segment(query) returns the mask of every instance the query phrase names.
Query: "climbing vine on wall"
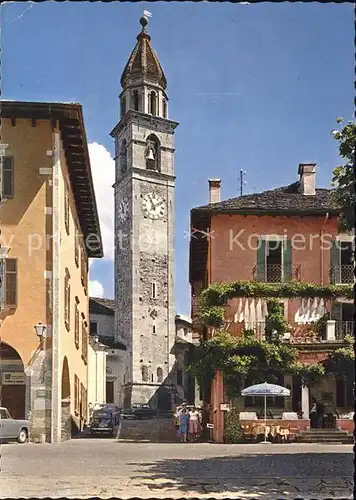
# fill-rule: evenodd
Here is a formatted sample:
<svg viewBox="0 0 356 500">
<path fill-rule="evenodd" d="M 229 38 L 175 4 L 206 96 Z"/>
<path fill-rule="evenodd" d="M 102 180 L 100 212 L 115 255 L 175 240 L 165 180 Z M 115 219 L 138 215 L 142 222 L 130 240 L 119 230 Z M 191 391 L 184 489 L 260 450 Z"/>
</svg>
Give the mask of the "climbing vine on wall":
<svg viewBox="0 0 356 500">
<path fill-rule="evenodd" d="M 237 298 L 261 298 L 268 299 L 287 298 L 291 299 L 296 298 L 313 298 L 317 297 L 332 300 L 339 298 L 353 299 L 353 285 L 317 285 L 306 283 L 292 282 L 277 284 L 270 284 L 261 282 L 247 281 L 239 281 L 229 283 L 214 283 L 202 292 L 199 303 L 200 307 L 200 318 L 203 324 L 217 329 L 223 327 L 224 321 L 225 311 L 228 301 Z"/>
<path fill-rule="evenodd" d="M 210 339 L 202 343 L 195 351 L 195 356 L 190 369 L 197 379 L 200 386 L 204 386 L 210 383 L 214 376 L 215 371 L 218 370 L 222 372 L 225 380 L 227 392 L 230 396 L 237 395 L 242 388 L 243 381 L 248 380 L 251 384 L 265 381 L 275 383 L 280 375 L 288 373 L 294 373 L 294 368 L 297 357 L 297 350 L 281 343 L 271 343 L 257 339 L 247 332 L 243 337 L 235 338 L 224 332 L 220 332 Z"/>
</svg>

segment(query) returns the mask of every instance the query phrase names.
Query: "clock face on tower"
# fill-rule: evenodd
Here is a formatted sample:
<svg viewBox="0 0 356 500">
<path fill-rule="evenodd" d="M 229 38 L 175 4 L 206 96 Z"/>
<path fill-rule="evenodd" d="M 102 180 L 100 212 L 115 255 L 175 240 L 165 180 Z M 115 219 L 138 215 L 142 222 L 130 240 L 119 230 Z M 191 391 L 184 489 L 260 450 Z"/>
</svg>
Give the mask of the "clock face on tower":
<svg viewBox="0 0 356 500">
<path fill-rule="evenodd" d="M 143 197 L 142 202 L 142 210 L 144 215 L 152 219 L 159 219 L 163 218 L 166 213 L 166 204 L 164 200 L 160 196 L 155 193 L 148 193 Z"/>
<path fill-rule="evenodd" d="M 119 217 L 122 222 L 124 222 L 127 218 L 129 211 L 129 203 L 127 199 L 125 198 L 120 202 L 119 207 Z"/>
</svg>

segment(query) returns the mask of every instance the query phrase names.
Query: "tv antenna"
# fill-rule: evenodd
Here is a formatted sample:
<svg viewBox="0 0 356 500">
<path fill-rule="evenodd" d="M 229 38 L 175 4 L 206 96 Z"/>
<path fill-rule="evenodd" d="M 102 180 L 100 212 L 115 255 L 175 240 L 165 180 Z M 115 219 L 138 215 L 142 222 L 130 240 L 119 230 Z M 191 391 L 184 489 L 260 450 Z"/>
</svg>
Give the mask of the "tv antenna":
<svg viewBox="0 0 356 500">
<path fill-rule="evenodd" d="M 247 171 L 242 169 L 240 171 L 240 196 L 243 196 L 243 188 L 247 183 L 248 182 L 244 180 L 244 178 L 247 174 Z"/>
</svg>

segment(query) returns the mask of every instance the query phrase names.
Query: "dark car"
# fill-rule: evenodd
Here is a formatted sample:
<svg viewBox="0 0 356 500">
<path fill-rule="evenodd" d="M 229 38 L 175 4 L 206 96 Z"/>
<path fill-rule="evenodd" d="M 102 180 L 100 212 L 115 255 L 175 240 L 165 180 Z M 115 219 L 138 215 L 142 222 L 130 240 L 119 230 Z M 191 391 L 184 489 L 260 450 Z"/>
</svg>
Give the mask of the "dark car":
<svg viewBox="0 0 356 500">
<path fill-rule="evenodd" d="M 137 403 L 132 405 L 133 406 L 129 409 L 124 409 L 122 413 L 122 417 L 126 419 L 151 419 L 156 415 L 156 411 L 148 404 L 139 404 Z"/>
<path fill-rule="evenodd" d="M 112 412 L 108 409 L 104 408 L 99 408 L 101 409 L 94 410 L 91 420 L 90 427 L 91 435 L 98 434 L 104 434 L 114 436 L 117 424 L 115 417 Z"/>
<path fill-rule="evenodd" d="M 114 420 L 115 425 L 118 425 L 120 422 L 121 416 L 121 412 L 120 408 L 116 405 L 111 403 L 106 403 L 101 405 L 100 405 L 99 409 L 102 411 L 109 411 L 112 413 Z"/>
</svg>

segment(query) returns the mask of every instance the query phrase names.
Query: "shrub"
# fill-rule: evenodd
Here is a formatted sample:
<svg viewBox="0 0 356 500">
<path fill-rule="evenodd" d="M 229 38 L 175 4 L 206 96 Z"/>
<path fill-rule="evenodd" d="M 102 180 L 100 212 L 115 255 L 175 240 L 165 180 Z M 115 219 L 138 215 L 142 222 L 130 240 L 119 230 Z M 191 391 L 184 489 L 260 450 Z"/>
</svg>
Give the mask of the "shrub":
<svg viewBox="0 0 356 500">
<path fill-rule="evenodd" d="M 224 430 L 224 443 L 235 444 L 241 442 L 243 434 L 240 422 L 239 416 L 239 412 L 236 408 L 232 408 L 228 413 Z"/>
</svg>

